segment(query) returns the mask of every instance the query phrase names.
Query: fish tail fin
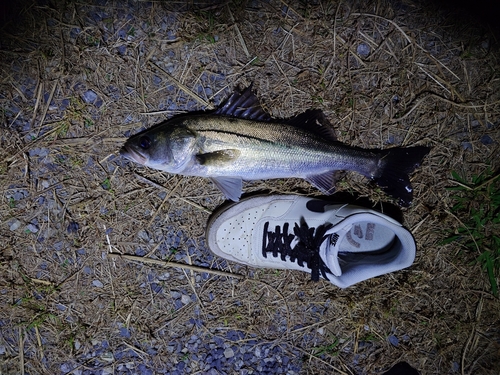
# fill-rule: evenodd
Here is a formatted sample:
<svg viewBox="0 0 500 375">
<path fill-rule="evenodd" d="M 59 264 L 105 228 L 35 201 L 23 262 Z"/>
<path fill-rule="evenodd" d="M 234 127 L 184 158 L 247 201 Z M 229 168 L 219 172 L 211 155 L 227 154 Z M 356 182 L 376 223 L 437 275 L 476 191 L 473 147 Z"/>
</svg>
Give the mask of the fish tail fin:
<svg viewBox="0 0 500 375">
<path fill-rule="evenodd" d="M 380 169 L 377 174 L 373 179 L 382 189 L 386 193 L 399 200 L 400 205 L 406 207 L 410 205 L 413 197 L 413 190 L 410 181 L 409 176 L 420 164 L 422 160 L 430 151 L 430 147 L 419 146 L 407 148 L 399 147 L 384 150 L 380 150 L 381 157 L 379 165 L 381 165 Z"/>
</svg>

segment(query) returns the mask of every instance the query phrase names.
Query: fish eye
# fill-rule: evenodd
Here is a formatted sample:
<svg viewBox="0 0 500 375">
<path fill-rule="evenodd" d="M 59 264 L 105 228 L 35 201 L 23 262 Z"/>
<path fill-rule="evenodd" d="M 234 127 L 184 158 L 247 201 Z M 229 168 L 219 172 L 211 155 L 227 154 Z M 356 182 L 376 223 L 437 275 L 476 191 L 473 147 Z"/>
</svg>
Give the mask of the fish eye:
<svg viewBox="0 0 500 375">
<path fill-rule="evenodd" d="M 139 144 L 142 149 L 148 149 L 151 145 L 151 140 L 150 138 L 146 136 L 142 136 L 139 140 Z"/>
</svg>

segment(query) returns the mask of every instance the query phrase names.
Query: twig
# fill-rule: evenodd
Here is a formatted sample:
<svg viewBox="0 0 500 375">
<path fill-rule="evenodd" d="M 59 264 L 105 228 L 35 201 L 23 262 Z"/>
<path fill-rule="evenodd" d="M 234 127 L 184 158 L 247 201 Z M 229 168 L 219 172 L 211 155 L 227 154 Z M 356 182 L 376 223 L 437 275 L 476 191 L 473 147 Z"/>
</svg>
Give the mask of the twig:
<svg viewBox="0 0 500 375">
<path fill-rule="evenodd" d="M 123 341 L 121 342 L 132 350 L 139 354 L 141 354 L 147 357 L 149 357 L 149 354 L 130 344 L 125 341 Z"/>
<path fill-rule="evenodd" d="M 301 19 L 303 19 L 303 16 L 301 15 L 293 8 L 286 2 L 282 0 L 280 0 L 282 4 L 284 4 L 287 8 L 288 9 L 292 10 L 296 15 L 297 16 Z"/>
<path fill-rule="evenodd" d="M 34 328 L 36 335 L 37 343 L 39 347 L 40 353 L 40 359 L 43 359 L 44 356 L 43 351 L 43 347 L 41 338 L 39 330 L 37 326 L 35 324 Z"/>
<path fill-rule="evenodd" d="M 57 79 L 54 84 L 50 93 L 45 107 L 40 120 L 40 126 L 44 124 L 43 123 L 44 121 L 52 100 L 53 96 L 58 84 L 59 84 L 59 80 Z M 41 126 L 39 129 L 41 130 Z"/>
<path fill-rule="evenodd" d="M 442 88 L 448 92 L 449 94 L 450 92 L 451 91 L 447 89 L 443 84 L 439 82 L 439 80 L 421 66 L 419 65 L 421 64 L 417 64 L 418 68 L 422 71 L 437 84 Z"/>
<path fill-rule="evenodd" d="M 476 320 L 473 325 L 471 334 L 469 335 L 464 347 L 461 359 L 461 369 L 462 375 L 465 375 L 465 358 L 467 354 L 469 347 L 476 336 L 477 334 L 477 323 L 479 320 L 483 305 L 483 297 L 481 296 L 479 300 L 478 305 L 476 309 Z"/>
<path fill-rule="evenodd" d="M 148 61 L 149 64 L 155 67 L 160 70 L 172 81 L 183 91 L 188 95 L 197 101 L 204 106 L 211 110 L 215 108 L 214 106 L 197 95 L 192 92 L 189 88 L 180 82 L 166 71 L 162 68 L 156 64 L 150 61 Z"/>
<path fill-rule="evenodd" d="M 500 173 L 497 173 L 497 174 L 493 176 L 479 185 L 475 186 L 472 187 L 466 184 L 465 184 L 453 179 L 449 181 L 456 184 L 470 191 L 476 191 L 487 185 L 491 183 L 495 180 L 500 177 Z"/>
<path fill-rule="evenodd" d="M 23 328 L 21 327 L 20 326 L 18 331 L 19 335 L 19 361 L 20 371 L 21 375 L 24 375 L 25 373 L 25 368 L 24 370 L 25 365 L 24 360 L 24 341 Z"/>
<path fill-rule="evenodd" d="M 247 58 L 250 58 L 251 56 L 246 46 L 246 44 L 243 37 L 235 20 L 230 9 L 229 5 L 228 4 L 227 8 L 229 15 L 231 23 L 233 23 L 233 26 L 236 32 L 238 39 L 239 40 L 245 54 L 246 54 Z"/>
<path fill-rule="evenodd" d="M 165 187 L 147 178 L 136 173 L 134 173 L 134 176 L 141 181 L 151 185 L 164 191 L 172 193 L 180 182 L 177 184 L 175 188 L 171 191 Z M 206 208 L 191 201 L 183 197 L 170 197 L 173 199 L 178 199 L 195 207 L 209 214 L 213 213 L 212 212 Z"/>
<path fill-rule="evenodd" d="M 292 109 L 294 107 L 293 100 L 293 98 L 292 87 L 291 87 L 289 79 L 285 73 L 282 69 L 277 60 L 275 57 L 274 53 L 271 55 L 275 63 L 279 70 L 283 75 L 289 88 L 290 93 L 290 97 Z"/>
<path fill-rule="evenodd" d="M 318 357 L 310 353 L 299 347 L 295 346 L 293 346 L 297 349 L 310 357 L 315 359 L 330 367 L 338 374 L 345 375 L 349 375 L 349 373 L 345 372 L 329 363 Z"/>
<path fill-rule="evenodd" d="M 468 227 L 455 215 L 450 211 L 449 210 L 445 210 L 445 212 L 453 217 L 466 229 L 468 233 L 475 245 L 478 252 L 478 253 L 482 253 L 481 252 L 477 243 L 474 236 L 472 234 Z"/>
<path fill-rule="evenodd" d="M 105 235 L 107 242 L 109 250 L 109 253 L 113 253 L 113 246 L 111 244 L 109 236 L 107 232 L 107 229 L 105 224 L 103 224 L 104 229 L 105 233 Z"/>
<path fill-rule="evenodd" d="M 473 190 L 477 190 L 489 184 L 499 177 L 500 177 L 500 173 L 497 173 L 497 174 L 487 180 L 481 184 L 473 188 Z"/>
<path fill-rule="evenodd" d="M 376 18 L 381 19 L 390 23 L 400 31 L 408 42 L 411 44 L 412 44 L 412 40 L 410 38 L 402 29 L 397 23 L 391 20 L 381 16 L 373 14 L 365 13 L 351 13 L 352 16 L 357 16 L 372 17 Z"/>
<path fill-rule="evenodd" d="M 30 281 L 47 286 L 54 286 L 54 283 L 50 282 L 50 281 L 38 279 L 32 278 L 30 278 Z"/>
<path fill-rule="evenodd" d="M 500 100 L 490 103 L 486 103 L 479 105 L 472 105 L 460 103 L 457 103 L 453 101 L 436 94 L 432 93 L 426 93 L 428 94 L 422 97 L 415 103 L 411 109 L 402 116 L 396 119 L 392 119 L 391 122 L 392 123 L 400 122 L 407 117 L 419 106 L 427 99 L 432 97 L 454 106 L 466 109 L 485 108 L 485 107 L 500 104 Z"/>
<path fill-rule="evenodd" d="M 164 261 L 147 258 L 137 256 L 122 254 L 112 253 L 107 256 L 113 259 L 120 258 L 131 261 L 157 265 L 165 267 L 176 267 L 195 271 L 200 272 L 204 272 L 222 276 L 230 277 L 242 280 L 247 279 L 244 275 L 227 272 L 208 268 L 180 263 L 168 261 Z"/>
<path fill-rule="evenodd" d="M 174 188 L 169 191 L 158 208 L 153 214 L 148 224 L 148 226 L 150 226 L 162 208 L 165 203 L 170 199 L 172 195 L 176 190 L 179 186 L 182 181 L 182 179 L 178 181 Z"/>
<path fill-rule="evenodd" d="M 187 199 L 180 197 L 174 197 L 174 199 L 178 199 L 184 202 L 209 214 L 213 214 L 211 213 L 213 212 L 208 209 Z"/>
<path fill-rule="evenodd" d="M 32 118 L 30 122 L 30 128 L 33 128 L 34 123 L 36 118 L 37 112 L 41 101 L 43 88 L 43 83 L 39 83 L 38 87 L 37 100 L 36 100 L 33 112 L 33 114 Z"/>
<path fill-rule="evenodd" d="M 470 191 L 470 190 L 474 190 L 474 189 L 466 184 L 460 182 L 455 180 L 450 180 L 451 182 L 456 184 Z"/>
<path fill-rule="evenodd" d="M 134 173 L 134 176 L 139 180 L 143 182 L 148 184 L 165 191 L 168 191 L 168 189 L 161 185 L 137 173 Z"/>
<path fill-rule="evenodd" d="M 154 115 L 152 116 L 163 115 L 167 115 L 178 114 L 183 113 L 183 111 L 175 110 L 161 110 L 161 111 L 143 112 L 139 112 L 139 114 L 149 116 Z"/>
</svg>

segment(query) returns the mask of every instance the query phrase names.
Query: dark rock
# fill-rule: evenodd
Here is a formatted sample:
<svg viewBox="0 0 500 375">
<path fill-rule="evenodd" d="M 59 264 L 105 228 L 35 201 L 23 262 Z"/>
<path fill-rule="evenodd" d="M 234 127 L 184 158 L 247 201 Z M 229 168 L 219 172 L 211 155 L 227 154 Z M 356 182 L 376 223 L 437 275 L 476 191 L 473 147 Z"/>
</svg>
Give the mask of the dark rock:
<svg viewBox="0 0 500 375">
<path fill-rule="evenodd" d="M 400 362 L 395 365 L 388 371 L 383 374 L 384 375 L 419 375 L 419 372 L 408 364 L 408 363 L 404 362 Z"/>
</svg>

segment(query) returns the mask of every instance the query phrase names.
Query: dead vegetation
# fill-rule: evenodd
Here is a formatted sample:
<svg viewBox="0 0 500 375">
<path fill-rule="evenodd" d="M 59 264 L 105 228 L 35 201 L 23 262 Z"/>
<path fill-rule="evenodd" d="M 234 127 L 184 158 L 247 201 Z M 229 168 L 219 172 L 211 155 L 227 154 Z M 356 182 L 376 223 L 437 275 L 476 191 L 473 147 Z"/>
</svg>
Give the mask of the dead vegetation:
<svg viewBox="0 0 500 375">
<path fill-rule="evenodd" d="M 413 2 L 369 2 L 355 5 L 332 1 L 305 2 L 253 1 L 219 3 L 97 2 L 91 5 L 77 2 L 26 4 L 18 20 L 3 29 L 1 46 L 0 113 L 0 236 L 2 245 L 0 299 L 0 373 L 91 373 L 99 369 L 118 373 L 126 363 L 146 363 L 154 373 L 184 361 L 192 373 L 204 373 L 203 367 L 184 352 L 168 351 L 172 342 L 183 342 L 192 335 L 205 339 L 235 331 L 243 333 L 236 344 L 256 340 L 278 346 L 295 358 L 303 374 L 337 373 L 377 374 L 404 359 L 425 374 L 497 374 L 499 370 L 500 308 L 475 255 L 457 243 L 439 246 L 447 232 L 466 220 L 450 213 L 453 202 L 447 187 L 452 186 L 451 170 L 467 177 L 499 167 L 500 115 L 499 55 L 496 35 L 472 23 L 453 23 L 453 17 Z M 220 193 L 207 180 L 168 175 L 127 163 L 116 154 L 126 137 L 182 111 L 213 108 L 237 86 L 243 87 L 252 82 L 265 108 L 275 117 L 288 117 L 313 107 L 322 109 L 336 129 L 340 141 L 356 146 L 384 148 L 394 145 L 428 145 L 434 148 L 414 177 L 415 203 L 401 214 L 418 243 L 417 259 L 410 269 L 340 290 L 326 282 L 310 283 L 305 273 L 248 269 L 211 256 L 204 242 L 204 226 L 211 211 L 224 201 Z M 390 210 L 389 198 L 357 176 L 349 174 L 337 185 L 340 192 L 354 194 Z M 295 179 L 246 183 L 245 190 L 319 195 L 306 183 Z M 133 357 L 117 355 L 125 350 L 136 353 Z"/>
</svg>

